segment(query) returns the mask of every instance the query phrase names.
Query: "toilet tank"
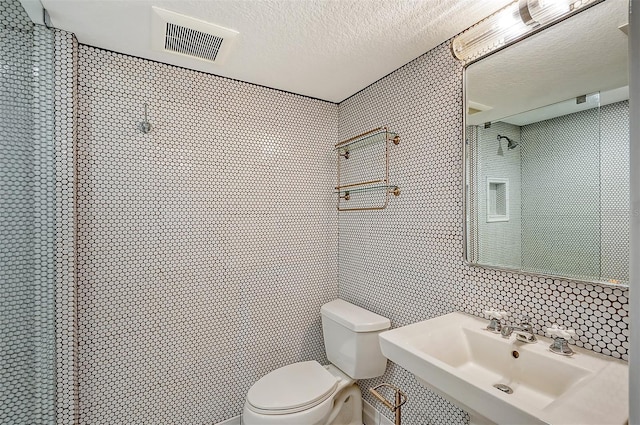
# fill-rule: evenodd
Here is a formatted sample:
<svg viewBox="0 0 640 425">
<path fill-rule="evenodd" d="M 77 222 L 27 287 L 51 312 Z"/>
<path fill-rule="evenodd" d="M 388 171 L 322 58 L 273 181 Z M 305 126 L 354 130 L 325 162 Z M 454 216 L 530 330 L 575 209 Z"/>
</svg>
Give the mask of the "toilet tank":
<svg viewBox="0 0 640 425">
<path fill-rule="evenodd" d="M 386 318 L 340 299 L 325 304 L 321 308 L 322 323 L 326 353 L 330 362 L 352 378 L 357 379 L 363 379 L 375 377 L 382 375 L 386 368 L 386 360 L 381 351 L 378 336 L 380 332 L 389 329 L 390 321 Z"/>
</svg>

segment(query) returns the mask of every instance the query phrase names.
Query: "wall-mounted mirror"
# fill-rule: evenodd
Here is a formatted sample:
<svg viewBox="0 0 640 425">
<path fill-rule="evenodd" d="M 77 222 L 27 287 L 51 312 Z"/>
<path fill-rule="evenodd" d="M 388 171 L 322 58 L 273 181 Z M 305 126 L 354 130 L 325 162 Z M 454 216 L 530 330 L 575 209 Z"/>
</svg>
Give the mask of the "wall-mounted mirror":
<svg viewBox="0 0 640 425">
<path fill-rule="evenodd" d="M 470 65 L 465 70 L 465 173 L 466 257 L 470 264 L 580 280 L 621 284 L 628 283 L 629 261 L 629 149 L 627 0 L 606 0 L 594 6 Z"/>
</svg>

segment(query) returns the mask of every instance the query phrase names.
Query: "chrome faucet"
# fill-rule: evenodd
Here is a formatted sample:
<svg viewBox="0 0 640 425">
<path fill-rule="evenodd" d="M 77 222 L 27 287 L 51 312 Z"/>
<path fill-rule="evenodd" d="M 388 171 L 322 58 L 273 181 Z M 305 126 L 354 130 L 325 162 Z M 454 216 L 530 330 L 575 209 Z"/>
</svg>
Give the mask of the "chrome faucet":
<svg viewBox="0 0 640 425">
<path fill-rule="evenodd" d="M 516 340 L 527 343 L 534 343 L 538 341 L 533 330 L 533 326 L 532 326 L 528 317 L 524 317 L 521 321 L 519 325 L 503 325 L 500 332 L 503 338 L 509 338 L 512 334 L 516 334 Z"/>
<path fill-rule="evenodd" d="M 567 356 L 571 356 L 575 353 L 569 346 L 568 341 L 576 337 L 576 332 L 572 329 L 566 329 L 565 327 L 554 324 L 551 328 L 547 328 L 546 331 L 548 335 L 554 338 L 553 343 L 549 347 L 550 351 L 556 354 Z"/>
<path fill-rule="evenodd" d="M 496 333 L 500 333 L 502 328 L 502 320 L 508 316 L 508 313 L 504 311 L 490 310 L 485 310 L 484 313 L 489 316 L 490 321 L 486 328 L 489 331 Z"/>
</svg>

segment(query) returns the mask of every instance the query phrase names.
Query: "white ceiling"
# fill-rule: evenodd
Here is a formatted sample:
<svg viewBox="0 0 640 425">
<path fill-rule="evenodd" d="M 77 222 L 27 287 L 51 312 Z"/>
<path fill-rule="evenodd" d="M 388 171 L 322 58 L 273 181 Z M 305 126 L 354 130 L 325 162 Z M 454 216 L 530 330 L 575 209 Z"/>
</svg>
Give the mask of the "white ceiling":
<svg viewBox="0 0 640 425">
<path fill-rule="evenodd" d="M 339 102 L 443 42 L 510 2 L 510 0 L 200 0 L 40 0 L 48 12 L 54 27 L 75 33 L 80 43 L 266 86 L 334 102 Z M 151 49 L 151 23 L 152 5 L 238 31 L 239 35 L 229 55 L 223 64 L 214 64 Z M 21 0 L 26 3 L 34 0 Z"/>
<path fill-rule="evenodd" d="M 549 114 L 552 110 L 559 114 L 575 112 L 585 108 L 573 102 L 573 109 L 567 108 L 569 102 L 558 108 L 533 110 L 582 95 L 602 91 L 601 105 L 628 98 L 628 89 L 620 89 L 628 86 L 628 36 L 618 28 L 628 22 L 628 0 L 607 0 L 564 21 L 469 66 L 466 75 L 468 102 L 480 109 L 488 109 L 470 116 L 467 124 L 478 124 L 499 120 L 516 123 L 528 123 L 550 118 Z M 526 111 L 533 111 L 510 120 L 506 118 Z"/>
</svg>

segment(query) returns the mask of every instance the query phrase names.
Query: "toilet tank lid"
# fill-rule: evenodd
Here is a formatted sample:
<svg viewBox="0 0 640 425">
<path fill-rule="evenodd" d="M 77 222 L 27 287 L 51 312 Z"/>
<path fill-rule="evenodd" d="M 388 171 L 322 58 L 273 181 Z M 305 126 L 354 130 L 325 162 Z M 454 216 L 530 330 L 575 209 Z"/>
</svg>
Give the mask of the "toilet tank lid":
<svg viewBox="0 0 640 425">
<path fill-rule="evenodd" d="M 369 332 L 383 330 L 390 328 L 390 320 L 384 317 L 340 299 L 337 299 L 325 304 L 321 308 L 321 314 L 326 317 L 338 323 L 355 332 Z"/>
</svg>

